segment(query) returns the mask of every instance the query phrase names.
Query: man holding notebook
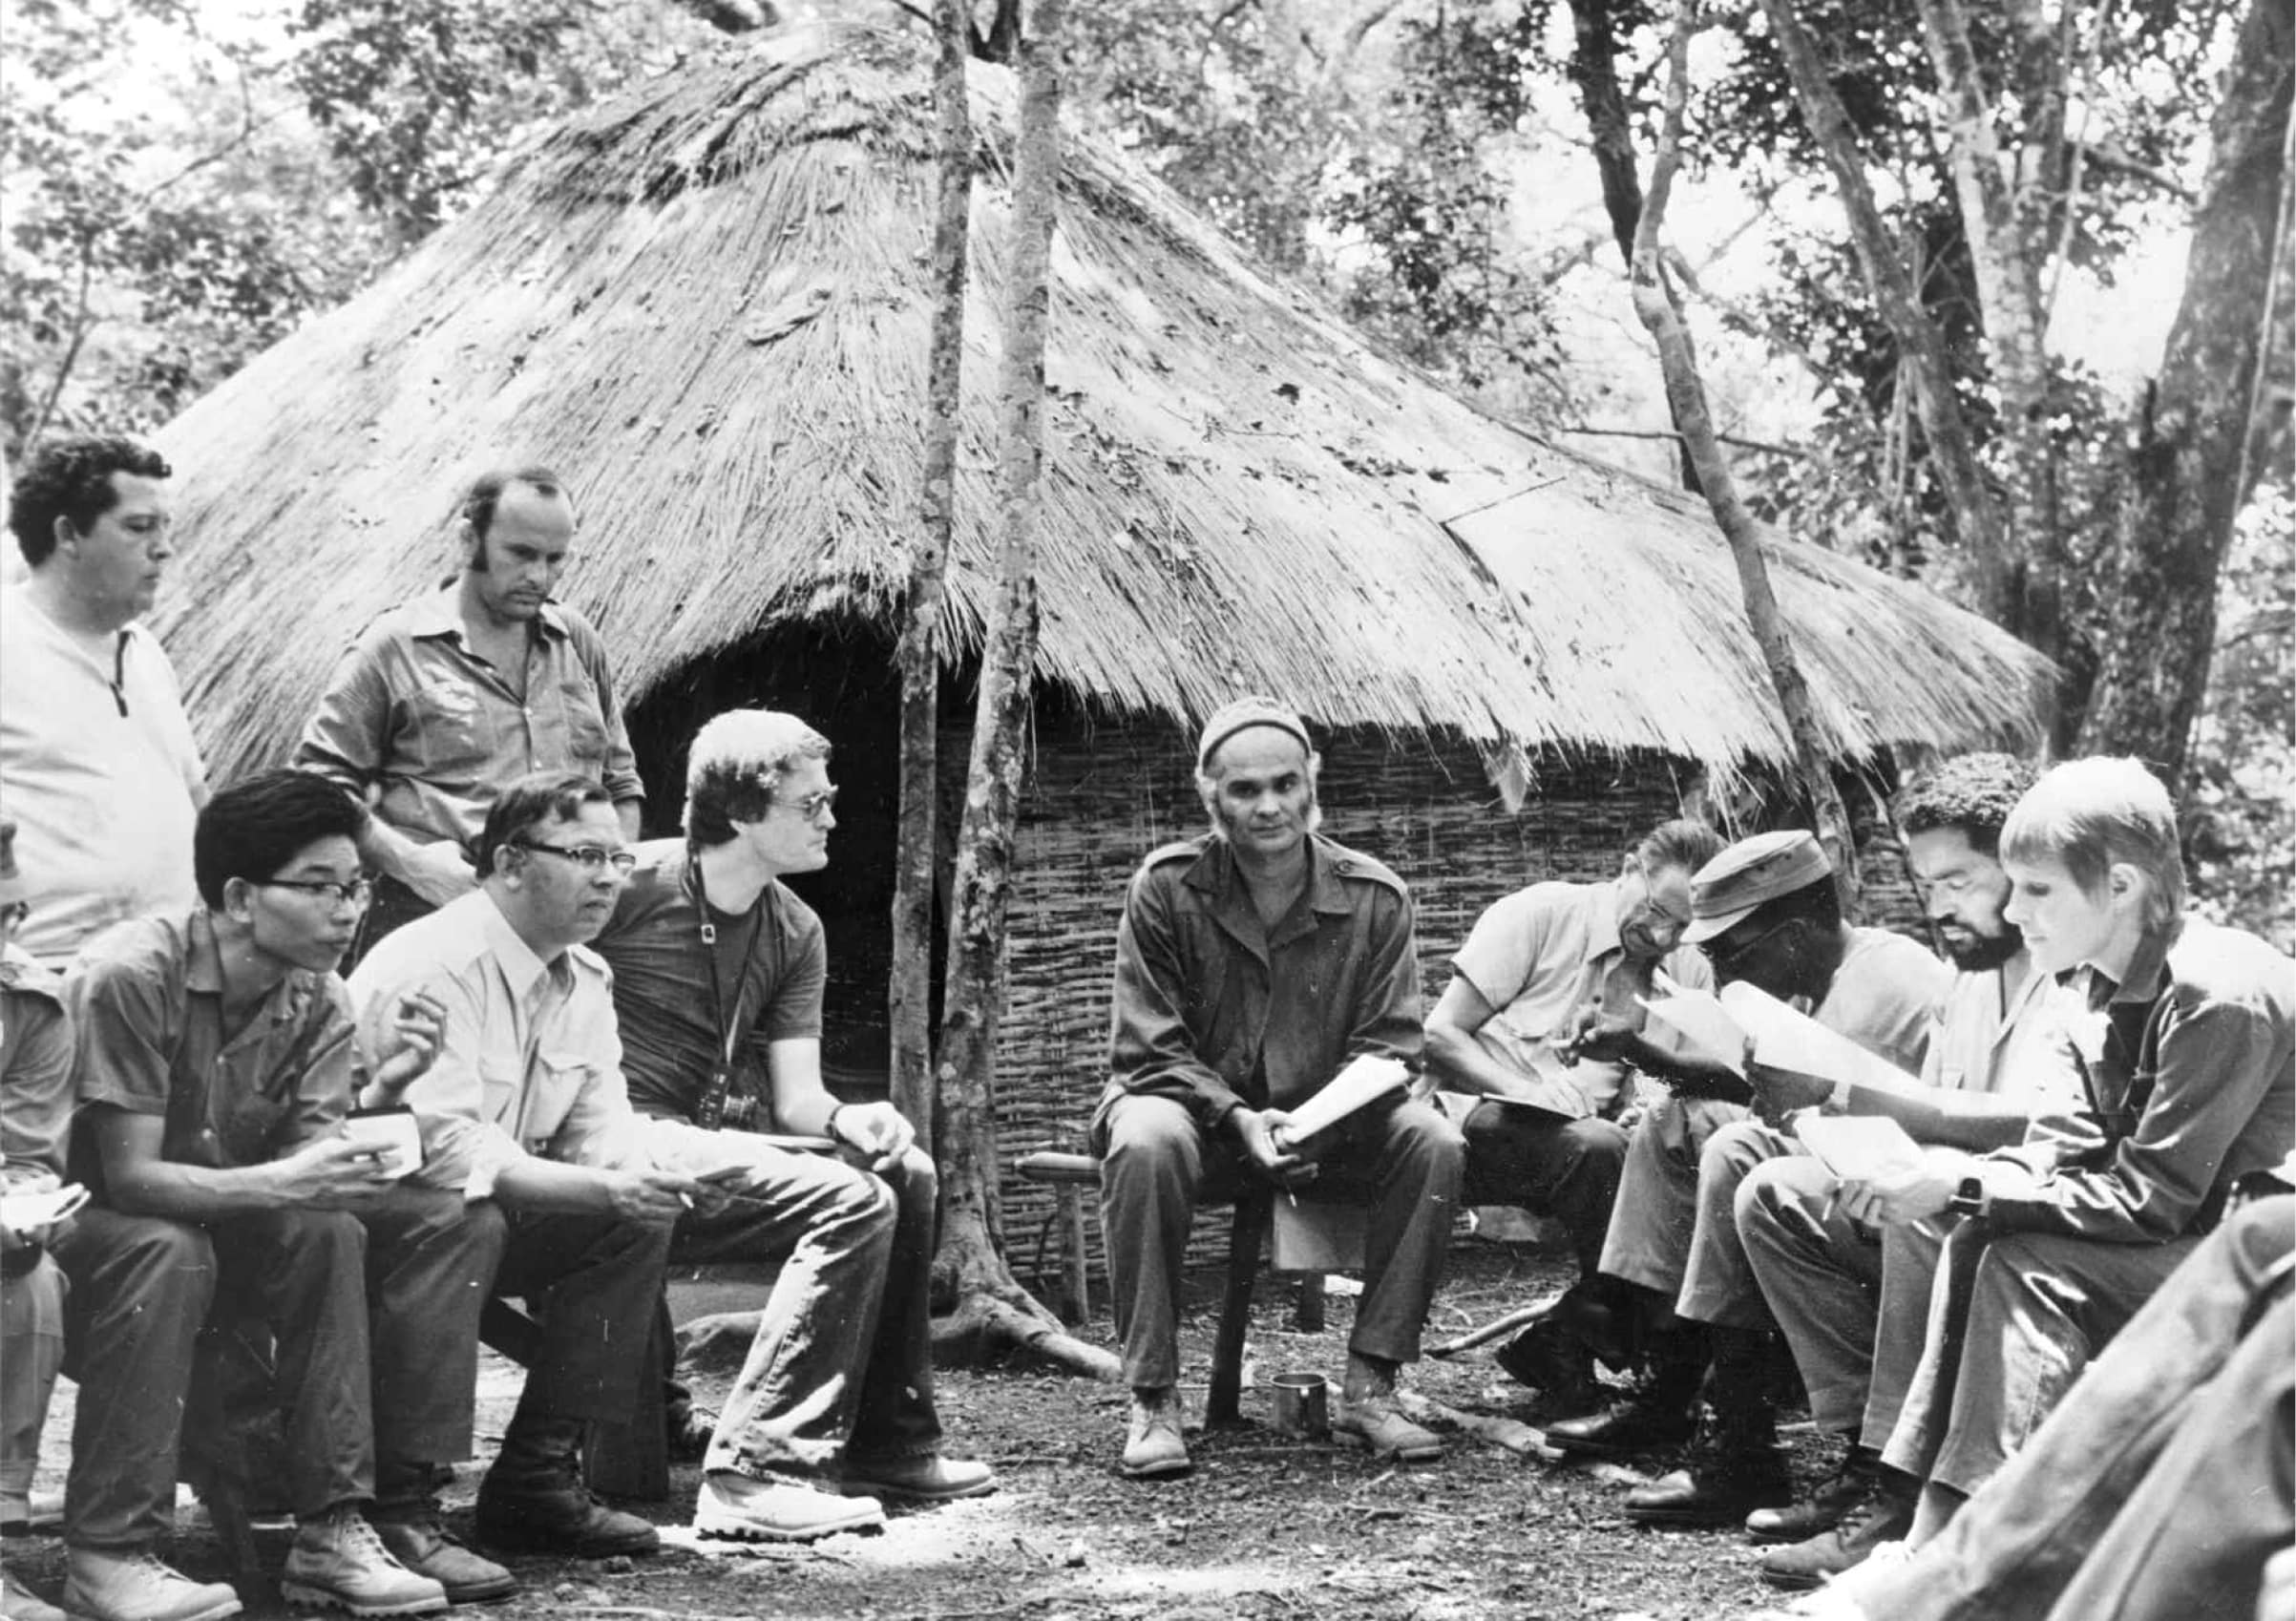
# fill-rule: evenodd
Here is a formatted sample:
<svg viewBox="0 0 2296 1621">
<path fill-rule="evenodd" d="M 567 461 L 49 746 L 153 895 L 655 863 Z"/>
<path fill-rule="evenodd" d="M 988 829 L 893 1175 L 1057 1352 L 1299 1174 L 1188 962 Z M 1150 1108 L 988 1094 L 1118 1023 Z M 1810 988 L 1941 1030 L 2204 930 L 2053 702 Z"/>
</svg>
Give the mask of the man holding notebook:
<svg viewBox="0 0 2296 1621">
<path fill-rule="evenodd" d="M 1305 1143 L 1290 1130 L 1289 1116 L 1359 1058 L 1416 1063 L 1422 1041 L 1411 900 L 1401 881 L 1380 863 L 1317 835 L 1317 754 L 1297 715 L 1268 699 L 1242 698 L 1217 710 L 1201 733 L 1195 776 L 1212 831 L 1153 852 L 1132 880 L 1117 939 L 1109 1082 L 1092 1123 L 1091 1144 L 1103 1162 L 1103 1205 L 1125 1373 L 1134 1391 L 1122 1471 L 1132 1478 L 1173 1476 L 1190 1468 L 1179 1408 L 1176 1303 L 1188 1233 L 1199 1199 L 1232 1197 L 1254 1178 L 1288 1188 L 1310 1179 L 1360 1195 L 1370 1210 L 1364 1287 L 1333 1427 L 1384 1456 L 1422 1462 L 1440 1456 L 1440 1442 L 1400 1413 L 1393 1393 L 1398 1366 L 1415 1358 L 1457 1205 L 1464 1149 L 1458 1130 L 1433 1106 L 1392 1090 Z"/>
</svg>

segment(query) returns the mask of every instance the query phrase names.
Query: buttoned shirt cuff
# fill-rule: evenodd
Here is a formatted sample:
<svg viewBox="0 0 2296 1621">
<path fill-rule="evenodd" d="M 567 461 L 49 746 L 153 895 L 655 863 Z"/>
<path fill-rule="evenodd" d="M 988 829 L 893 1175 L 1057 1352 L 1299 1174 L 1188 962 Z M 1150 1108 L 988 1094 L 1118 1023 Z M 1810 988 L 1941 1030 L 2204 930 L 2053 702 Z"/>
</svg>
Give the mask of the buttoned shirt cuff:
<svg viewBox="0 0 2296 1621">
<path fill-rule="evenodd" d="M 1824 1111 L 1829 1114 L 1846 1114 L 1849 1109 L 1852 1083 L 1845 1078 L 1836 1081 L 1824 1105 Z"/>
</svg>

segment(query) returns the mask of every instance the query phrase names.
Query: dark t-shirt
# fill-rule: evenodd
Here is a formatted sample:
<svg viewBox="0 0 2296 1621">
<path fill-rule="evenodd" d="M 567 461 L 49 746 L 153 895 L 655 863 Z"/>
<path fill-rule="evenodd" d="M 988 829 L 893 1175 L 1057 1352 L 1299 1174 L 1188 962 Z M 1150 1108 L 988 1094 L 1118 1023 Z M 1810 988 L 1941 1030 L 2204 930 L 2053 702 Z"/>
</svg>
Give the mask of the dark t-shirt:
<svg viewBox="0 0 2296 1621">
<path fill-rule="evenodd" d="M 609 925 L 592 944 L 614 970 L 614 1000 L 631 1104 L 642 1113 L 691 1119 L 712 1071 L 726 1057 L 727 1030 L 738 1029 L 732 1089 L 765 1100 L 770 1096 L 764 1049 L 770 1042 L 819 1037 L 826 971 L 826 941 L 818 915 L 777 880 L 769 882 L 748 912 L 738 916 L 706 909 L 717 937 L 713 948 L 701 938 L 705 909 L 694 896 L 684 840 L 664 838 L 636 846 L 639 861 Z"/>
</svg>

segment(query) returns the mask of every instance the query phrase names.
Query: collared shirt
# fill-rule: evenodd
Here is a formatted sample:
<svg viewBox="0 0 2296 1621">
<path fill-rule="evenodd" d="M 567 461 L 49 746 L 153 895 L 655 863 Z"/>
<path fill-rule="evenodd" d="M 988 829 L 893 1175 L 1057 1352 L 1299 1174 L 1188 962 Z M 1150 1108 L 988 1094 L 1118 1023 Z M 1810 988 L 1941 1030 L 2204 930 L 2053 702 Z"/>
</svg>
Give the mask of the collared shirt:
<svg viewBox="0 0 2296 1621">
<path fill-rule="evenodd" d="M 1112 1076 L 1101 1107 L 1126 1093 L 1171 1097 L 1184 1102 L 1201 1126 L 1213 1128 L 1236 1106 L 1294 1106 L 1322 1087 L 1349 1059 L 1369 1053 L 1417 1063 L 1423 1043 L 1412 902 L 1401 879 L 1378 862 L 1313 833 L 1308 838 L 1309 877 L 1303 893 L 1273 929 L 1262 924 L 1227 844 L 1210 833 L 1153 853 L 1132 880 L 1118 936 L 1110 1042 Z"/>
<path fill-rule="evenodd" d="M 1491 1057 L 1538 1090 L 1538 1105 L 1575 1119 L 1606 1111 L 1617 1100 L 1627 1067 L 1619 1062 L 1585 1059 L 1566 1067 L 1552 1048 L 1553 1038 L 1570 1031 L 1582 1007 L 1627 1019 L 1638 1029 L 1646 1023 L 1639 999 L 1653 996 L 1655 962 L 1629 958 L 1619 942 L 1620 881 L 1593 884 L 1545 881 L 1500 899 L 1480 916 L 1451 965 L 1495 1013 L 1475 1032 L 1475 1040 Z M 1668 974 L 1686 988 L 1711 989 L 1711 967 L 1696 948 L 1676 947 L 1663 961 Z M 1658 1046 L 1678 1046 L 1679 1040 L 1662 1024 L 1648 1033 Z"/>
<path fill-rule="evenodd" d="M 423 842 L 451 840 L 467 847 L 474 841 L 489 808 L 508 784 L 540 768 L 575 770 L 601 783 L 616 802 L 642 798 L 642 789 L 613 689 L 602 642 L 584 618 L 559 603 L 545 603 L 529 638 L 523 700 L 501 671 L 467 647 L 457 585 L 383 614 L 368 628 L 339 663 L 292 762 L 361 793 L 380 786 L 374 812 L 388 825 Z"/>
<path fill-rule="evenodd" d="M 134 622 L 95 644 L 53 622 L 20 583 L 0 591 L 0 812 L 18 822 L 17 856 L 29 881 L 30 913 L 14 942 L 41 962 L 61 970 L 84 943 L 110 925 L 150 911 L 193 907 L 192 832 L 206 776 L 172 668 L 155 637 Z"/>
<path fill-rule="evenodd" d="M 820 1037 L 828 956 L 819 916 L 778 880 L 769 880 L 748 911 L 737 916 L 705 907 L 693 893 L 689 854 L 683 839 L 647 840 L 635 848 L 639 860 L 606 929 L 591 945 L 614 970 L 614 1000 L 623 1048 L 623 1066 L 633 1105 L 645 1115 L 691 1119 L 713 1071 L 731 1058 L 733 1089 L 769 1103 L 771 1095 L 764 1047 L 771 1042 Z M 715 932 L 713 945 L 701 938 L 705 920 Z"/>
<path fill-rule="evenodd" d="M 101 1199 L 101 1168 L 85 1117 L 91 1108 L 106 1106 L 163 1118 L 162 1160 L 222 1169 L 267 1163 L 335 1131 L 352 1102 L 354 1057 L 348 1003 L 336 977 L 291 969 L 233 1031 L 225 1029 L 222 967 L 211 916 L 200 911 L 135 918 L 90 943 L 66 986 L 76 1041 L 75 1085 L 82 1121 L 73 1150 L 75 1176 Z"/>
<path fill-rule="evenodd" d="M 2050 1122 L 2037 1122 L 2022 1147 L 2001 1154 L 2035 1174 L 2033 1181 L 1994 1190 L 1990 1212 L 1996 1225 L 2126 1243 L 2162 1242 L 2212 1225 L 2233 1182 L 2250 1171 L 2270 1168 L 2296 1147 L 2296 964 L 2253 935 L 2188 916 L 2168 934 L 2146 941 L 2118 985 L 2092 967 L 2067 977 L 2082 1006 L 2071 1042 L 2086 1078 L 2085 1136 L 2071 1136 Z"/>
<path fill-rule="evenodd" d="M 0 1186 L 8 1189 L 52 1187 L 61 1184 L 74 1105 L 74 1041 L 61 980 L 11 944 L 0 953 Z"/>
<path fill-rule="evenodd" d="M 2029 963 L 2013 997 L 2007 993 L 2004 966 L 1956 974 L 1938 1014 L 1937 1027 L 1920 1078 L 1935 1087 L 2023 1100 L 2033 1117 L 2057 1114 L 2079 1105 L 2080 1084 L 2064 1038 L 2076 1004 L 2054 977 L 2031 971 Z"/>
<path fill-rule="evenodd" d="M 360 963 L 349 983 L 363 1051 L 379 1061 L 400 996 L 419 988 L 445 1007 L 445 1029 L 431 1068 L 407 1090 L 406 1101 L 417 1116 L 426 1154 L 419 1182 L 461 1190 L 470 1201 L 489 1197 L 503 1168 L 525 1155 L 599 1168 L 651 1165 L 626 1091 L 608 966 L 586 947 L 576 946 L 546 964 L 524 943 L 484 887 L 387 935 Z"/>
</svg>

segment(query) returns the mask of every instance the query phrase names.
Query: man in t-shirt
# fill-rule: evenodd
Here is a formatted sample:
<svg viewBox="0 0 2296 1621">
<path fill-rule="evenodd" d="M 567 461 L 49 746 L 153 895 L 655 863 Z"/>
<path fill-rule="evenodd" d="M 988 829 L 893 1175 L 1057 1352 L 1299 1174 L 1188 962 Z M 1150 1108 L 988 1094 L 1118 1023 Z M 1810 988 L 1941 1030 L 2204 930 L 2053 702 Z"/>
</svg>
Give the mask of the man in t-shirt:
<svg viewBox="0 0 2296 1621">
<path fill-rule="evenodd" d="M 793 1542 L 882 1524 L 881 1497 L 933 1503 L 988 1492 L 995 1483 L 986 1464 L 940 1457 L 930 1345 L 929 1295 L 937 1187 L 933 1163 L 914 1146 L 915 1129 L 890 1103 L 840 1104 L 824 1087 L 819 1061 L 827 951 L 820 918 L 779 879 L 826 866 L 833 816 L 828 741 L 791 714 L 741 709 L 715 718 L 698 732 L 689 754 L 684 839 L 642 844 L 631 880 L 595 949 L 610 963 L 631 1103 L 665 1141 L 702 1140 L 685 1151 L 714 1158 L 726 1207 L 682 1216 L 673 1236 L 673 1262 L 767 1258 L 781 1263 L 751 1348 L 707 1451 L 695 1527 L 706 1536 Z M 765 1131 L 827 1137 L 837 1154 L 817 1154 L 719 1126 L 739 1115 Z"/>
<path fill-rule="evenodd" d="M 150 610 L 173 548 L 165 487 L 171 469 L 158 453 L 122 437 L 74 437 L 41 447 L 19 476 L 11 497 L 10 523 L 31 576 L 0 593 L 0 804 L 19 825 L 19 858 L 31 878 L 17 945 L 44 964 L 61 970 L 84 942 L 115 922 L 153 910 L 193 906 L 192 822 L 206 794 L 204 769 L 167 656 L 139 619 Z"/>
<path fill-rule="evenodd" d="M 1590 1344 L 1621 1311 L 1620 1285 L 1597 1270 L 1630 1133 L 1616 1119 L 1633 1090 L 1628 1063 L 1575 1051 L 1582 1035 L 1597 1028 L 1637 1030 L 1659 966 L 1683 984 L 1707 989 L 1713 981 L 1701 954 L 1676 944 L 1690 921 L 1690 879 L 1723 845 L 1703 822 L 1684 819 L 1660 825 L 1630 853 L 1617 878 L 1600 884 L 1540 882 L 1499 900 L 1479 918 L 1453 960 L 1454 978 L 1426 1021 L 1426 1063 L 1447 1092 L 1466 1095 L 1464 1202 L 1517 1205 L 1560 1218 L 1569 1232 L 1580 1273 L 1578 1285 L 1497 1355 L 1514 1378 L 1542 1391 L 1549 1417 L 1588 1412 L 1599 1400 Z M 1624 1362 L 1627 1346 L 1604 1345 L 1609 1358 Z"/>
<path fill-rule="evenodd" d="M 1793 1484 L 1777 1447 L 1767 1391 L 1767 1332 L 1745 1322 L 1740 1307 L 1761 1299 L 1738 1235 L 1733 1207 L 1739 1183 L 1755 1165 L 1796 1149 L 1793 1140 L 1712 1093 L 1715 1077 L 1678 1069 L 1685 1091 L 1709 1090 L 1709 1097 L 1677 1095 L 1645 1117 L 1634 1133 L 1604 1251 L 1602 1269 L 1643 1289 L 1654 1313 L 1671 1306 L 1674 1317 L 1653 1336 L 1653 1377 L 1632 1397 L 1595 1416 L 1551 1425 L 1548 1441 L 1567 1451 L 1612 1457 L 1677 1443 L 1690 1436 L 1700 1384 L 1707 1383 L 1715 1420 L 1693 1464 L 1630 1495 L 1626 1512 L 1638 1523 L 1682 1525 L 1736 1524 L 1754 1508 L 1790 1503 Z M 1921 1070 L 1937 1006 L 1951 981 L 1948 966 L 1910 939 L 1843 921 L 1827 854 L 1809 832 L 1794 830 L 1756 835 L 1729 847 L 1699 871 L 1692 884 L 1693 921 L 1683 939 L 1703 949 L 1719 985 L 1738 980 L 1792 1005 L 1901 1070 Z"/>
</svg>

